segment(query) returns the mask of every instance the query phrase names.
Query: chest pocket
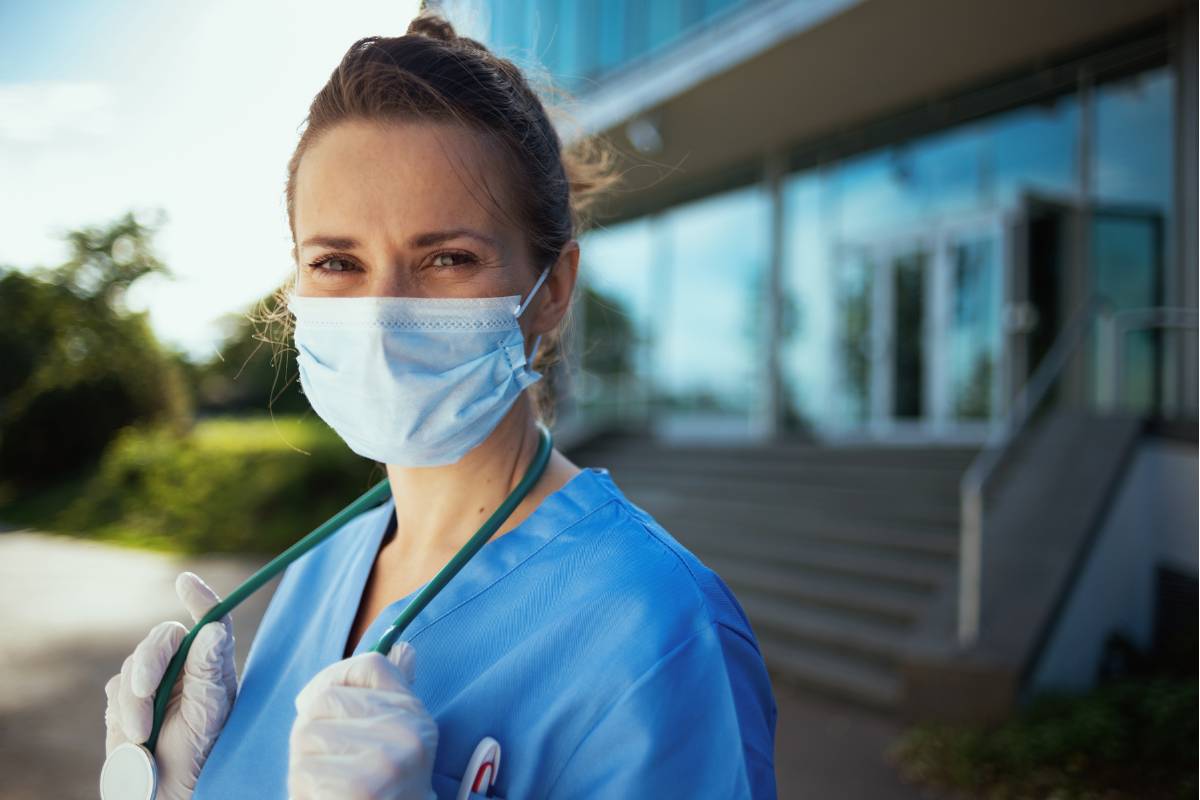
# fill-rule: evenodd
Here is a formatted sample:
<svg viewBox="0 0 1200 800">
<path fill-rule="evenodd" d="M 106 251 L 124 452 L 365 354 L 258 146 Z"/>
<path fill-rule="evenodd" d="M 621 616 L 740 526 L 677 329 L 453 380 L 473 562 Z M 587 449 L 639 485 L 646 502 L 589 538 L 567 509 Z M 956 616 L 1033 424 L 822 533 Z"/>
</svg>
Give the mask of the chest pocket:
<svg viewBox="0 0 1200 800">
<path fill-rule="evenodd" d="M 439 800 L 457 800 L 460 787 L 465 779 L 463 776 L 450 776 L 434 771 L 432 775 L 432 787 Z M 505 800 L 502 796 L 495 794 L 489 796 L 475 792 L 471 792 L 467 796 L 469 800 Z"/>
</svg>

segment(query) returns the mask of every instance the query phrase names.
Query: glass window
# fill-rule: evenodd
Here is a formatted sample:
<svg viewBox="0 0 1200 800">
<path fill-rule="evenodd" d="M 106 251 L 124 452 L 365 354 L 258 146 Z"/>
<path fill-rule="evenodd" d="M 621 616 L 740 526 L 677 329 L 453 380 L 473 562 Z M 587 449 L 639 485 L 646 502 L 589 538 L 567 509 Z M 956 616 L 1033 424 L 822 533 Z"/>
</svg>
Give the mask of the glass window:
<svg viewBox="0 0 1200 800">
<path fill-rule="evenodd" d="M 532 24 L 535 46 L 534 57 L 553 74 L 558 73 L 561 67 L 559 53 L 563 45 L 559 19 L 560 0 L 534 0 L 534 15 Z"/>
<path fill-rule="evenodd" d="M 937 428 L 973 420 L 990 420 L 998 414 L 1002 339 L 1000 325 L 1005 270 L 1022 261 L 1007 245 L 1008 233 L 1033 197 L 1072 198 L 1077 184 L 1078 104 L 1071 96 L 1022 108 L 866 153 L 789 177 L 785 192 L 785 327 L 781 370 L 794 424 L 836 430 L 908 423 Z"/>
<path fill-rule="evenodd" d="M 836 290 L 834 305 L 836 333 L 834 355 L 838 368 L 833 378 L 836 401 L 832 408 L 833 416 L 829 421 L 835 424 L 852 425 L 865 423 L 869 420 L 871 399 L 871 378 L 873 356 L 872 331 L 876 269 L 871 253 L 861 248 L 844 248 L 834 278 Z"/>
<path fill-rule="evenodd" d="M 650 38 L 649 23 L 653 7 L 658 4 L 638 2 L 630 2 L 626 7 L 626 23 L 625 27 L 627 39 L 626 46 L 626 54 L 630 60 L 646 54 L 650 48 Z"/>
<path fill-rule="evenodd" d="M 1171 205 L 1173 162 L 1173 109 L 1174 79 L 1166 67 L 1136 75 L 1127 79 L 1097 87 L 1095 101 L 1095 126 L 1092 181 L 1094 198 L 1100 203 L 1140 204 L 1154 208 L 1164 215 Z"/>
<path fill-rule="evenodd" d="M 1168 68 L 1161 68 L 1097 87 L 1095 99 L 1095 127 L 1092 180 L 1094 197 L 1090 251 L 1094 290 L 1106 298 L 1115 310 L 1141 308 L 1163 304 L 1162 277 L 1166 262 L 1166 242 L 1171 241 L 1173 176 L 1173 109 L 1174 79 Z M 1162 387 L 1162 361 L 1167 343 L 1161 330 L 1133 330 L 1124 336 L 1119 397 L 1122 407 L 1147 412 L 1158 405 Z M 1098 371 L 1113 368 L 1097 364 Z"/>
<path fill-rule="evenodd" d="M 835 316 L 831 301 L 834 295 L 830 284 L 833 274 L 828 268 L 823 231 L 827 224 L 823 218 L 822 208 L 821 175 L 814 170 L 796 176 L 785 185 L 783 197 L 786 232 L 784 243 L 784 293 L 781 318 L 781 367 L 784 392 L 789 398 L 784 411 L 784 424 L 787 429 L 803 428 L 804 420 L 825 419 L 831 417 L 830 400 L 834 377 L 833 323 Z"/>
<path fill-rule="evenodd" d="M 600 55 L 600 41 L 599 34 L 601 17 L 603 12 L 601 0 L 579 0 L 576 4 L 577 26 L 578 34 L 576 38 L 578 50 L 576 60 L 576 75 L 586 83 L 586 79 L 594 79 L 599 69 Z"/>
<path fill-rule="evenodd" d="M 626 2 L 622 0 L 606 0 L 600 14 L 598 30 L 599 36 L 599 47 L 598 70 L 609 71 L 623 63 L 625 59 L 625 49 L 627 37 L 626 28 Z"/>
<path fill-rule="evenodd" d="M 515 1 L 494 5 L 492 11 L 492 40 L 496 48 L 507 57 L 520 60 L 530 56 L 530 39 L 531 29 L 529 16 L 531 0 L 513 0 Z"/>
<path fill-rule="evenodd" d="M 654 363 L 659 399 L 667 408 L 714 418 L 723 416 L 746 423 L 763 390 L 762 308 L 767 248 L 768 201 L 761 187 L 757 186 L 711 197 L 674 209 L 663 220 L 663 252 L 665 280 L 657 313 L 661 315 Z"/>
<path fill-rule="evenodd" d="M 949 253 L 952 285 L 951 300 L 951 326 L 947 340 L 949 355 L 949 375 L 952 410 L 955 419 L 987 419 L 993 415 L 993 399 L 998 379 L 996 357 L 1001 345 L 998 315 L 1001 285 L 1000 247 L 993 236 L 962 237 L 951 243 Z"/>
<path fill-rule="evenodd" d="M 646 412 L 650 395 L 649 350 L 652 340 L 652 291 L 655 278 L 654 233 L 650 219 L 644 218 L 610 228 L 596 229 L 584 235 L 580 243 L 580 291 L 576 301 L 582 315 L 583 341 L 573 345 L 575 362 L 582 368 L 575 392 L 576 401 L 585 413 L 637 418 Z"/>
<path fill-rule="evenodd" d="M 648 33 L 648 45 L 650 49 L 657 49 L 673 41 L 680 33 L 682 29 L 682 0 L 657 0 L 649 4 Z"/>
<path fill-rule="evenodd" d="M 559 13 L 557 17 L 558 25 L 556 36 L 559 42 L 557 50 L 557 62 L 552 68 L 553 75 L 561 84 L 570 89 L 576 89 L 583 71 L 580 55 L 583 47 L 583 37 L 581 33 L 580 4 L 569 0 L 560 5 Z"/>
<path fill-rule="evenodd" d="M 739 4 L 740 0 L 706 0 L 704 6 L 704 14 L 706 18 L 712 18 L 733 7 Z"/>
</svg>

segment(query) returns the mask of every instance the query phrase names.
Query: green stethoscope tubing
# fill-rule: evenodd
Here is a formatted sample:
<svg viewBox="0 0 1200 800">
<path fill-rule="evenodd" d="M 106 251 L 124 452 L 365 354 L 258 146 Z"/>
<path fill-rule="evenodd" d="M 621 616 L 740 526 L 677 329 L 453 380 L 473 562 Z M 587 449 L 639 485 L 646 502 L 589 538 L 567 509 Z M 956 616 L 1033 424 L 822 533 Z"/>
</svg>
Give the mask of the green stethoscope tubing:
<svg viewBox="0 0 1200 800">
<path fill-rule="evenodd" d="M 180 673 L 193 640 L 204 625 L 220 619 L 298 558 L 326 539 L 357 515 L 384 502 L 390 492 L 389 482 L 385 478 L 317 528 L 270 561 L 203 616 L 187 634 L 170 662 L 156 691 L 152 729 L 144 747 L 153 755 L 172 689 Z M 386 655 L 408 625 L 469 560 L 491 537 L 528 493 L 544 472 L 552 451 L 552 435 L 546 427 L 539 423 L 539 446 L 528 469 L 520 482 L 471 538 L 414 598 L 381 637 L 372 650 Z"/>
</svg>

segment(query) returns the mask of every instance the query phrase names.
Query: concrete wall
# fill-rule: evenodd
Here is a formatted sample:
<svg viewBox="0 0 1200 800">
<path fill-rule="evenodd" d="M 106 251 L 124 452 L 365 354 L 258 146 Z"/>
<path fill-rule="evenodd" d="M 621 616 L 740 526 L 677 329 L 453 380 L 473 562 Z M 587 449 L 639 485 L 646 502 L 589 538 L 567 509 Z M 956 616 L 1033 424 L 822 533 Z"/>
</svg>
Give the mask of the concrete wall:
<svg viewBox="0 0 1200 800">
<path fill-rule="evenodd" d="M 1053 690 L 1079 691 L 1091 687 L 1106 640 L 1111 633 L 1120 632 L 1140 647 L 1148 647 L 1152 637 L 1155 593 L 1155 570 L 1160 564 L 1196 575 L 1198 562 L 1197 529 L 1197 451 L 1193 444 L 1156 438 L 1143 438 L 1069 593 L 1064 606 L 1026 686 L 1030 694 Z"/>
</svg>

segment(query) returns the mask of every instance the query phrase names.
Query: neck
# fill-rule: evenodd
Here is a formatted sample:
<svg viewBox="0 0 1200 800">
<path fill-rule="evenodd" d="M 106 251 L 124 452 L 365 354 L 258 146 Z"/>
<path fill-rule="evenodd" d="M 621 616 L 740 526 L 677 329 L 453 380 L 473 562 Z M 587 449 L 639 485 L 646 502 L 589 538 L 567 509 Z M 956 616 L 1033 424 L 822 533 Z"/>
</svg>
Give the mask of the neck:
<svg viewBox="0 0 1200 800">
<path fill-rule="evenodd" d="M 395 504 L 397 526 L 395 538 L 387 545 L 390 555 L 407 564 L 444 563 L 471 537 L 519 483 L 532 462 L 538 446 L 538 431 L 528 394 L 523 394 L 489 436 L 456 463 L 434 467 L 410 467 L 387 465 L 387 472 Z M 499 536 L 516 526 L 527 514 L 524 500 L 493 535 Z"/>
</svg>

